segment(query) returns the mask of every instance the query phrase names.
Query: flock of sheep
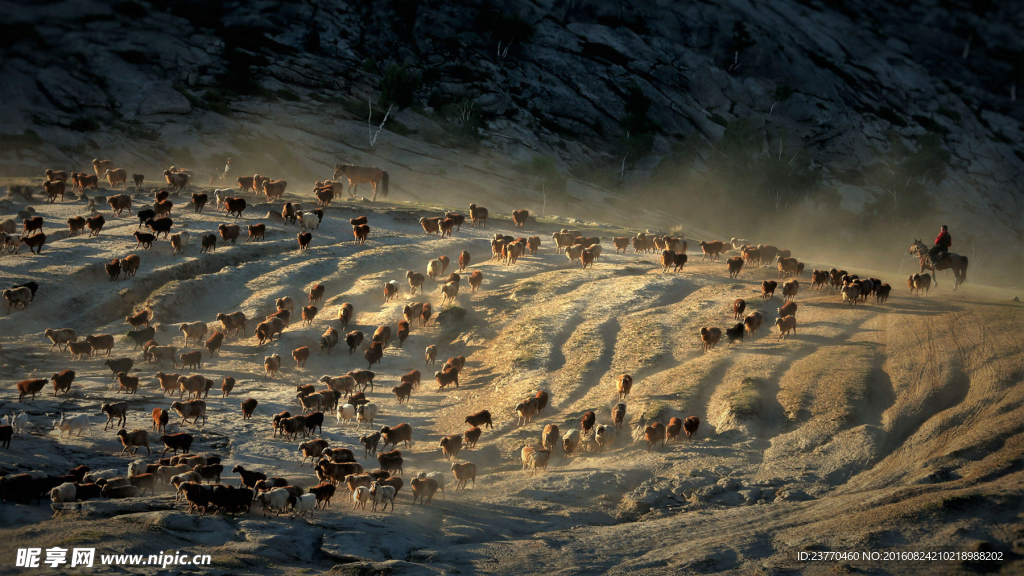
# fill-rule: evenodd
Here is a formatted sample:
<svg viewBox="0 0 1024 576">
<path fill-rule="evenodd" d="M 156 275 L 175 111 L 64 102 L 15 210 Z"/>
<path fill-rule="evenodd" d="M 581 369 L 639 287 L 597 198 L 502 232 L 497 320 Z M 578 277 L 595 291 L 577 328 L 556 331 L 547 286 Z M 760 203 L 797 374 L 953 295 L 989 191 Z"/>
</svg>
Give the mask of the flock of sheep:
<svg viewBox="0 0 1024 576">
<path fill-rule="evenodd" d="M 184 348 L 158 341 L 151 308 L 143 308 L 126 318 L 128 341 L 142 351 L 142 361 L 158 371 L 152 376 L 163 397 L 178 395 L 167 407 L 153 409 L 151 429 L 125 429 L 130 405 L 125 401 L 103 403 L 101 411 L 122 447 L 120 455 L 135 455 L 142 447 L 151 455 L 150 432 L 157 432 L 164 451 L 156 462 L 132 461 L 123 475 L 119 470 L 92 471 L 83 464 L 59 476 L 33 471 L 0 477 L 0 495 L 5 500 L 28 501 L 49 496 L 55 505 L 99 497 L 122 498 L 154 493 L 159 486 L 171 486 L 192 512 L 246 513 L 254 501 L 267 513 L 303 515 L 329 506 L 339 484 L 346 486 L 353 508 L 392 509 L 402 487 L 405 459 L 398 446 L 412 446 L 413 428 L 405 422 L 360 436 L 364 458 L 376 458 L 379 468 L 366 471 L 350 448 L 335 446 L 321 436 L 326 415 L 335 414 L 338 424 L 350 422 L 371 429 L 382 411 L 383 399 L 372 401 L 375 373 L 370 369 L 381 363 L 389 346 L 402 346 L 415 325 L 425 326 L 434 314 L 430 302 L 409 302 L 393 333 L 390 324 L 376 327 L 363 354 L 368 366 L 335 376 L 325 375 L 316 383 L 296 386 L 297 413 L 282 412 L 272 417 L 273 434 L 288 441 L 299 438 L 300 467 L 309 460 L 320 484 L 308 488 L 237 465 L 230 472 L 239 475 L 240 487 L 220 484 L 225 468 L 219 455 L 190 453 L 196 436 L 188 432 L 166 433 L 173 412 L 180 418 L 179 428 L 205 426 L 208 394 L 218 383 L 200 374 L 163 373 L 164 366 L 202 371 L 204 361 L 216 357 L 227 338 L 252 338 L 256 347 L 272 341 L 297 321 L 310 326 L 318 316 L 327 288 L 318 282 L 309 288 L 308 303 L 296 312 L 296 302 L 288 295 L 274 301 L 275 311 L 260 320 L 238 311 L 216 314 L 213 332 L 204 319 L 178 325 Z M 563 434 L 557 425 L 547 423 L 537 444 L 521 448 L 523 470 L 544 470 L 557 446 L 567 455 L 587 451 L 600 452 L 613 445 L 626 419 L 626 404 L 634 379 L 625 373 L 617 379 L 618 403 L 611 409 L 612 425 L 597 425 L 594 411 L 585 412 L 578 427 Z M 745 266 L 777 265 L 785 305 L 778 309 L 779 339 L 796 330 L 796 299 L 805 265 L 785 250 L 733 238 L 731 242 L 699 242 L 703 257 L 714 262 L 733 249 L 740 254 L 726 260 L 729 276 L 736 279 Z M 143 384 L 134 358 L 111 358 L 116 341 L 113 334 L 80 335 L 72 328 L 46 329 L 51 351 L 67 352 L 73 361 L 103 354 L 118 393 L 135 394 Z M 438 445 L 459 489 L 475 483 L 477 468 L 473 462 L 456 460 L 462 448 L 474 448 L 485 430 L 493 428 L 490 411 L 482 410 L 466 416 L 467 431 L 442 437 Z M 333 198 L 345 188 L 339 181 L 317 182 L 313 192 L 318 208 L 305 212 L 298 203 L 286 202 L 281 212 L 267 212 L 270 222 L 298 224 L 302 230 L 297 236 L 300 251 L 307 248 Z M 180 255 L 190 243 L 188 232 L 173 233 L 172 204 L 167 189 L 156 192 L 153 205 L 134 214 L 152 233 L 133 232 L 139 248 L 147 250 L 162 235 Z M 410 294 L 423 293 L 426 278 L 440 283 L 441 307 L 454 303 L 471 261 L 469 250 L 460 252 L 457 270 L 444 277 L 452 262 L 446 255 L 427 262 L 426 275 L 410 270 L 406 275 Z M 634 237 L 614 237 L 615 252 L 651 253 L 660 250 L 662 271 L 681 271 L 688 260 L 686 239 L 640 232 Z M 811 272 L 811 289 L 838 290 L 851 305 L 872 296 L 881 304 L 889 297 L 889 285 L 834 269 Z M 692 439 L 701 424 L 697 416 L 645 423 L 643 415 L 632 436 L 650 449 L 685 436 Z M 601 239 L 563 228 L 551 236 L 555 250 L 583 268 L 592 267 L 602 254 Z M 354 304 L 343 302 L 335 320 L 341 330 L 329 325 L 319 339 L 320 352 L 329 354 L 344 340 L 352 356 L 367 338 L 360 330 L 347 330 L 354 316 Z M 492 259 L 510 267 L 525 255 L 537 255 L 542 243 L 540 236 L 518 237 L 497 233 L 491 241 Z M 32 399 L 51 383 L 54 396 L 69 394 L 77 372 L 67 369 L 46 378 L 27 379 L 16 384 L 20 402 Z M 112 189 L 125 186 L 127 172 L 108 161 L 93 160 L 95 175 L 71 173 L 74 190 L 96 189 L 99 176 L 104 176 Z M 744 315 L 747 302 L 738 298 L 730 311 L 739 322 L 723 331 L 731 344 L 757 332 L 765 320 L 760 311 Z M 435 493 L 445 489 L 444 475 L 420 472 L 409 482 L 414 501 L 429 505 Z M 268 201 L 282 198 L 287 182 L 257 176 L 238 178 L 239 192 L 265 193 Z M 425 233 L 449 237 L 468 219 L 455 211 L 440 217 L 423 217 L 419 222 Z M 541 389 L 514 406 L 519 425 L 529 423 L 549 406 L 550 393 Z M 439 390 L 458 385 L 467 358 L 451 357 L 433 374 Z M 60 414 L 53 423 L 61 438 L 90 432 L 90 416 Z M 41 217 L 25 214 L 20 242 L 39 252 L 45 240 Z M 142 262 L 138 254 L 129 254 L 105 265 L 111 281 L 135 276 Z M 32 282 L 3 291 L 9 311 L 28 307 L 40 286 Z M 413 369 L 389 389 L 399 404 L 407 403 L 421 384 L 422 372 Z M 213 193 L 217 208 L 239 219 L 249 204 L 230 190 L 218 190 Z M 67 220 L 71 236 L 87 229 L 98 236 L 106 220 L 90 200 L 91 217 Z M 47 169 L 44 187 L 49 201 L 63 200 L 68 175 Z M 0 420 L 0 440 L 6 448 L 25 422 L 23 414 Z M 191 172 L 173 167 L 163 172 L 169 188 L 181 192 L 190 184 Z M 122 193 L 106 198 L 113 219 L 132 209 L 132 197 Z M 355 243 L 366 243 L 371 230 L 367 216 L 350 219 Z M 722 328 L 705 326 L 699 332 L 704 351 L 711 351 L 722 337 Z M 473 227 L 487 227 L 488 209 L 470 204 L 468 218 Z M 222 243 L 235 243 L 241 231 L 238 225 L 221 224 L 217 229 Z M 264 357 L 265 377 L 274 378 L 283 365 L 279 354 Z M 394 301 L 402 289 L 393 279 L 383 284 L 383 302 Z M 241 419 L 251 419 L 259 401 L 250 396 L 240 403 Z M 261 241 L 266 234 L 266 223 L 249 224 L 247 241 Z M 211 197 L 198 191 L 190 196 L 194 212 L 201 213 Z M 297 368 L 304 366 L 311 353 L 307 345 L 291 351 Z M 239 383 L 227 376 L 220 381 L 221 398 L 228 398 Z M 526 227 L 530 212 L 518 209 L 511 214 L 517 230 Z M 479 290 L 485 277 L 476 269 L 467 277 L 472 292 Z M 762 298 L 771 299 L 779 283 L 767 279 L 761 284 Z M 216 250 L 217 236 L 202 234 L 202 252 Z M 5 246 L 14 232 L 12 219 L 0 224 Z M 436 364 L 437 346 L 431 344 L 424 353 L 427 367 Z M 145 178 L 134 174 L 137 187 Z"/>
</svg>

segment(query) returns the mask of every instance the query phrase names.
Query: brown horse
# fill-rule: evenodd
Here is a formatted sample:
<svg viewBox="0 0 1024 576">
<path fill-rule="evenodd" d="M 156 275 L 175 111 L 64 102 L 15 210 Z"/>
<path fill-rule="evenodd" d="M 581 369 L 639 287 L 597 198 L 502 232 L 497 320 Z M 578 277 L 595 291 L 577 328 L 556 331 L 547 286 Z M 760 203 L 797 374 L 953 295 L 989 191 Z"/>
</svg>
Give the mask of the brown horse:
<svg viewBox="0 0 1024 576">
<path fill-rule="evenodd" d="M 969 263 L 967 257 L 953 253 L 946 253 L 940 260 L 938 266 L 933 266 L 928 255 L 928 247 L 919 239 L 915 239 L 914 244 L 908 249 L 908 253 L 918 257 L 920 264 L 920 273 L 924 274 L 926 270 L 930 270 L 934 286 L 939 287 L 935 273 L 937 271 L 951 269 L 954 274 L 955 280 L 953 289 L 956 290 L 959 285 L 966 282 L 966 275 Z"/>
<path fill-rule="evenodd" d="M 349 165 L 336 164 L 334 168 L 334 179 L 338 179 L 342 176 L 347 177 L 349 184 L 349 196 L 354 197 L 360 183 L 370 183 L 373 188 L 374 192 L 373 196 L 370 200 L 375 200 L 379 191 L 385 199 L 388 195 L 389 177 L 388 173 L 376 167 L 365 167 Z"/>
</svg>

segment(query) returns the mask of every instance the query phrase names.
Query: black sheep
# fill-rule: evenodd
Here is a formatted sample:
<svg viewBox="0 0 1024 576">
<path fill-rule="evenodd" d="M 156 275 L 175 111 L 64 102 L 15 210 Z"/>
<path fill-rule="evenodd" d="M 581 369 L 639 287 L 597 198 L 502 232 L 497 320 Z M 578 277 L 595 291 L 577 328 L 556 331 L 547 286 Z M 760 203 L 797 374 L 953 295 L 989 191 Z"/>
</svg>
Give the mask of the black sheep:
<svg viewBox="0 0 1024 576">
<path fill-rule="evenodd" d="M 729 340 L 730 347 L 734 341 L 738 340 L 742 342 L 744 337 L 745 331 L 745 327 L 743 323 L 737 323 L 731 328 L 726 328 L 726 335 Z"/>
</svg>

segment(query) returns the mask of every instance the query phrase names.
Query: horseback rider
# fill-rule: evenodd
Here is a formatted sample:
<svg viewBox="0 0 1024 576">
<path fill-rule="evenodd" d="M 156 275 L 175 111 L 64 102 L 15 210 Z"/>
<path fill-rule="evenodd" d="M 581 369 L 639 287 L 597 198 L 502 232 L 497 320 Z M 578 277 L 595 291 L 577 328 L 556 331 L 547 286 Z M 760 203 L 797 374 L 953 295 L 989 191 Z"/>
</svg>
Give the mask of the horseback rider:
<svg viewBox="0 0 1024 576">
<path fill-rule="evenodd" d="M 952 238 L 948 231 L 947 225 L 942 225 L 939 235 L 935 238 L 934 245 L 928 252 L 929 260 L 933 267 L 937 267 L 939 263 L 946 255 L 952 244 Z"/>
</svg>

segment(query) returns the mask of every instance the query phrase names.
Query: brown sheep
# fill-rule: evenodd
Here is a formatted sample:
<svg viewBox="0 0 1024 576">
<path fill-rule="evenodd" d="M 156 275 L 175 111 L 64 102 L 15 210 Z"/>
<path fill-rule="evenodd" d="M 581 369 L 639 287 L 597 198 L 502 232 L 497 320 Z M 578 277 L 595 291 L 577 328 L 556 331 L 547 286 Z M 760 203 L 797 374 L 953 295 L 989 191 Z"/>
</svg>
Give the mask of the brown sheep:
<svg viewBox="0 0 1024 576">
<path fill-rule="evenodd" d="M 620 252 L 625 253 L 629 246 L 630 242 L 630 237 L 614 237 L 613 240 L 613 244 L 616 249 L 616 255 Z"/>
<path fill-rule="evenodd" d="M 310 350 L 307 346 L 303 346 L 293 350 L 292 355 L 293 358 L 296 362 L 296 367 L 303 367 L 310 354 Z"/>
<path fill-rule="evenodd" d="M 20 252 L 20 245 L 23 244 L 29 247 L 30 253 L 40 254 L 42 248 L 46 241 L 47 236 L 43 233 L 32 236 L 19 238 L 19 246 L 15 249 L 15 253 Z"/>
<path fill-rule="evenodd" d="M 102 230 L 105 223 L 105 218 L 102 214 L 98 214 L 94 216 L 86 219 L 86 226 L 89 228 L 91 236 L 97 236 Z"/>
<path fill-rule="evenodd" d="M 382 447 L 386 449 L 389 444 L 396 448 L 401 443 L 410 448 L 413 444 L 412 435 L 412 427 L 407 423 L 401 423 L 393 427 L 383 426 L 380 431 L 381 436 L 384 443 Z"/>
<path fill-rule="evenodd" d="M 458 452 L 461 450 L 463 443 L 463 436 L 459 434 L 454 434 L 442 438 L 439 445 L 442 451 L 442 454 L 445 459 L 450 460 L 454 457 L 457 457 Z"/>
<path fill-rule="evenodd" d="M 223 200 L 228 215 L 235 214 L 235 218 L 240 218 L 247 207 L 247 201 L 243 198 L 228 197 Z"/>
<path fill-rule="evenodd" d="M 633 379 L 631 375 L 627 374 L 621 374 L 617 382 L 617 387 L 618 399 L 621 400 L 626 399 L 630 393 L 633 383 Z"/>
<path fill-rule="evenodd" d="M 429 320 L 432 314 L 432 306 L 428 303 L 424 303 L 423 308 L 421 315 L 421 326 L 425 326 Z"/>
<path fill-rule="evenodd" d="M 166 426 L 169 421 L 169 414 L 167 410 L 159 408 L 154 408 L 152 412 L 152 422 L 153 422 L 151 430 L 161 433 L 166 432 Z"/>
<path fill-rule="evenodd" d="M 490 412 L 486 410 L 481 410 L 466 417 L 465 423 L 473 427 L 484 426 L 493 430 L 492 420 Z"/>
<path fill-rule="evenodd" d="M 769 299 L 773 297 L 778 285 L 776 281 L 766 280 L 761 283 L 762 295 L 760 296 L 764 299 Z"/>
<path fill-rule="evenodd" d="M 558 445 L 561 437 L 559 427 L 553 424 L 547 424 L 542 433 L 542 445 L 545 450 L 554 451 L 555 446 Z"/>
<path fill-rule="evenodd" d="M 309 304 L 314 304 L 319 302 L 323 299 L 325 292 L 325 287 L 321 284 L 317 284 L 311 288 L 309 294 Z"/>
<path fill-rule="evenodd" d="M 527 247 L 531 255 L 535 255 L 538 251 L 541 245 L 541 238 L 538 236 L 532 236 L 527 239 Z"/>
<path fill-rule="evenodd" d="M 298 247 L 300 252 L 307 250 L 312 239 L 312 233 L 307 232 L 297 234 Z"/>
<path fill-rule="evenodd" d="M 666 429 L 666 441 L 678 440 L 678 436 L 682 430 L 683 422 L 679 417 L 672 417 Z"/>
<path fill-rule="evenodd" d="M 659 422 L 654 422 L 646 427 L 644 433 L 644 438 L 647 445 L 647 450 L 650 451 L 658 442 L 662 443 L 663 448 L 665 444 L 666 434 L 665 426 Z"/>
<path fill-rule="evenodd" d="M 799 281 L 794 279 L 788 281 L 783 284 L 783 293 L 784 301 L 787 300 L 791 301 L 795 299 L 799 291 Z"/>
<path fill-rule="evenodd" d="M 580 422 L 581 424 L 580 430 L 583 437 L 585 439 L 589 436 L 596 422 L 596 414 L 592 411 L 586 411 L 581 418 Z"/>
<path fill-rule="evenodd" d="M 719 258 L 722 252 L 726 251 L 724 243 L 720 241 L 715 241 L 709 242 L 701 241 L 699 245 L 702 251 L 702 261 L 708 256 L 712 262 Z"/>
<path fill-rule="evenodd" d="M 149 446 L 149 437 L 148 432 L 142 429 L 133 429 L 130 433 L 122 428 L 116 434 L 122 443 L 123 448 L 120 454 L 122 456 L 131 448 L 130 454 L 135 455 L 138 451 L 139 447 L 147 447 L 147 454 L 151 454 L 151 450 Z"/>
<path fill-rule="evenodd" d="M 611 413 L 613 425 L 618 429 L 620 429 L 625 421 L 626 411 L 626 404 L 620 402 L 614 406 Z"/>
<path fill-rule="evenodd" d="M 121 168 L 117 168 L 115 169 L 109 169 L 104 172 L 104 174 L 109 184 L 111 189 L 122 188 L 126 187 L 127 175 L 126 169 Z"/>
<path fill-rule="evenodd" d="M 339 314 L 338 319 L 341 323 L 341 329 L 343 330 L 347 329 L 347 325 L 351 320 L 353 316 L 354 308 L 351 303 L 346 302 L 341 305 L 339 310 Z"/>
<path fill-rule="evenodd" d="M 458 377 L 459 375 L 458 370 L 446 369 L 448 370 L 439 371 L 435 373 L 435 380 L 439 385 L 439 390 L 443 390 L 446 386 L 454 384 L 457 389 L 459 386 Z"/>
<path fill-rule="evenodd" d="M 125 210 L 127 210 L 129 215 L 131 215 L 132 200 L 130 196 L 122 194 L 115 195 L 108 198 L 107 202 L 114 212 L 116 216 L 120 217 Z"/>
<path fill-rule="evenodd" d="M 464 442 L 467 448 L 475 448 L 477 443 L 479 439 L 482 434 L 481 428 L 474 426 L 474 427 L 464 432 Z"/>
<path fill-rule="evenodd" d="M 221 386 L 222 393 L 222 397 L 225 398 L 229 397 L 230 393 L 233 389 L 236 383 L 235 378 L 228 376 L 223 378 Z"/>
<path fill-rule="evenodd" d="M 456 463 L 451 466 L 451 469 L 457 481 L 456 488 L 457 489 L 461 488 L 465 490 L 467 481 L 471 480 L 475 488 L 475 478 L 477 471 L 475 464 L 471 462 L 465 462 L 463 463 Z"/>
<path fill-rule="evenodd" d="M 380 342 L 374 341 L 364 353 L 364 357 L 368 363 L 368 369 L 372 368 L 373 364 L 380 363 L 383 356 L 383 346 Z"/>
<path fill-rule="evenodd" d="M 73 359 L 83 359 L 87 358 L 92 359 L 92 345 L 88 341 L 84 342 L 67 342 L 67 349 L 71 354 Z"/>
<path fill-rule="evenodd" d="M 230 314 L 218 313 L 215 320 L 221 322 L 225 334 L 231 334 L 244 336 L 246 331 L 247 318 L 243 312 L 239 311 Z"/>
<path fill-rule="evenodd" d="M 58 373 L 52 374 L 51 378 L 54 390 L 53 394 L 55 397 L 58 393 L 67 394 L 70 389 L 76 374 L 74 370 L 66 369 Z"/>
<path fill-rule="evenodd" d="M 790 302 L 777 309 L 777 317 L 783 317 L 791 315 L 795 316 L 798 307 L 795 302 Z"/>
<path fill-rule="evenodd" d="M 744 299 L 736 299 L 733 304 L 734 319 L 738 320 L 742 318 L 746 307 L 746 303 Z"/>
<path fill-rule="evenodd" d="M 728 259 L 727 264 L 730 278 L 737 278 L 743 267 L 744 261 L 742 257 L 737 256 Z"/>
<path fill-rule="evenodd" d="M 398 327 L 397 333 L 398 341 L 398 347 L 401 348 L 404 342 L 408 337 L 410 333 L 410 326 L 409 322 L 404 320 L 399 322 Z"/>
<path fill-rule="evenodd" d="M 363 225 L 353 226 L 353 232 L 354 240 L 359 244 L 365 244 L 366 241 L 370 232 L 370 226 L 366 224 L 361 224 Z"/>
<path fill-rule="evenodd" d="M 77 234 L 84 231 L 86 225 L 86 221 L 84 217 L 75 217 L 67 220 L 67 222 L 69 229 L 69 237 Z"/>
<path fill-rule="evenodd" d="M 139 386 L 140 380 L 139 378 L 130 376 L 123 372 L 118 372 L 116 376 L 119 386 L 117 393 L 120 393 L 123 389 L 126 394 L 136 394 Z"/>
<path fill-rule="evenodd" d="M 515 226 L 519 228 L 524 228 L 527 221 L 529 217 L 529 211 L 525 209 L 520 210 L 516 210 L 512 212 L 512 215 Z"/>
<path fill-rule="evenodd" d="M 696 433 L 699 427 L 700 423 L 700 419 L 696 416 L 691 416 L 686 418 L 683 424 L 683 428 L 686 435 L 688 441 L 692 440 L 692 436 Z"/>
<path fill-rule="evenodd" d="M 459 271 L 463 273 L 470 263 L 471 259 L 470 253 L 465 250 L 460 253 L 458 260 L 459 266 Z"/>
<path fill-rule="evenodd" d="M 796 318 L 793 316 L 787 316 L 785 317 L 777 318 L 776 323 L 780 330 L 779 338 L 788 337 L 788 333 L 791 331 L 796 334 Z"/>
<path fill-rule="evenodd" d="M 204 342 L 204 347 L 210 352 L 211 356 L 215 355 L 219 352 L 226 334 L 220 331 L 216 331 Z"/>
<path fill-rule="evenodd" d="M 254 225 L 248 225 L 248 232 L 247 241 L 257 241 L 265 239 L 266 228 L 266 224 L 256 224 Z"/>
<path fill-rule="evenodd" d="M 722 332 L 720 328 L 714 327 L 709 328 L 705 326 L 700 329 L 700 336 L 702 343 L 702 348 L 704 352 L 711 351 L 721 338 Z"/>
<path fill-rule="evenodd" d="M 488 210 L 483 207 L 479 207 L 475 204 L 470 204 L 469 207 L 470 218 L 471 218 L 473 227 L 486 227 L 486 223 L 488 218 Z"/>
<path fill-rule="evenodd" d="M 307 325 L 311 325 L 316 316 L 318 312 L 317 306 L 313 305 L 309 305 L 302 308 L 301 315 L 303 323 Z"/>
<path fill-rule="evenodd" d="M 35 398 L 35 394 L 39 392 L 44 388 L 48 381 L 47 379 L 30 379 L 21 381 L 16 384 L 16 387 L 19 392 L 19 402 L 23 402 L 26 395 L 31 395 L 33 401 Z"/>
</svg>

